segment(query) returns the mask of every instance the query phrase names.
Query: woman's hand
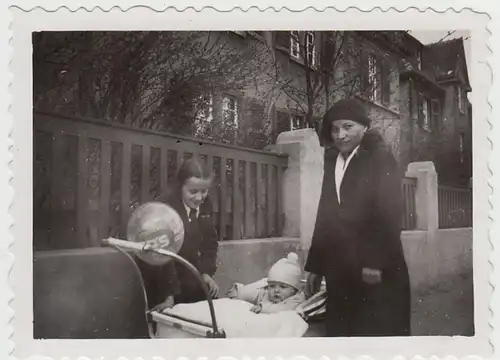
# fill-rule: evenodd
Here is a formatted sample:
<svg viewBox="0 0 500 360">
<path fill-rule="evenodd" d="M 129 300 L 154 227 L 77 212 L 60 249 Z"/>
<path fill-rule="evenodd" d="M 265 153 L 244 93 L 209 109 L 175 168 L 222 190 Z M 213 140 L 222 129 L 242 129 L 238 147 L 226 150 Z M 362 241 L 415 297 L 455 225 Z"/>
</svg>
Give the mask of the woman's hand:
<svg viewBox="0 0 500 360">
<path fill-rule="evenodd" d="M 256 305 L 255 305 L 249 310 L 252 312 L 258 314 L 262 312 L 262 305 L 260 304 Z"/>
<path fill-rule="evenodd" d="M 315 294 L 319 291 L 321 287 L 322 277 L 316 274 L 312 273 L 310 273 L 308 277 L 305 290 L 306 298 L 309 298 Z"/>
<path fill-rule="evenodd" d="M 219 288 L 217 284 L 209 275 L 205 274 L 203 274 L 203 278 L 209 289 L 210 296 L 213 298 L 217 298 L 219 295 Z"/>
<path fill-rule="evenodd" d="M 168 296 L 165 301 L 157 305 L 152 309 L 150 310 L 153 311 L 161 312 L 164 310 L 168 308 L 172 308 L 174 305 L 174 297 L 172 296 Z"/>
<path fill-rule="evenodd" d="M 362 278 L 365 283 L 372 284 L 377 284 L 381 282 L 382 280 L 382 273 L 381 271 L 377 269 L 363 268 L 362 271 Z"/>
</svg>

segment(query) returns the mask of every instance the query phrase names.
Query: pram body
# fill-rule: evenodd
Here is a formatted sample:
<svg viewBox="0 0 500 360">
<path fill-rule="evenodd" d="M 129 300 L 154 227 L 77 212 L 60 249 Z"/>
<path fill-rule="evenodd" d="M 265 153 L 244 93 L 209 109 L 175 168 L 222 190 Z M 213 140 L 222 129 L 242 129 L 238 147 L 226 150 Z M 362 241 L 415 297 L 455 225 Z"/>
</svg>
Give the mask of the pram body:
<svg viewBox="0 0 500 360">
<path fill-rule="evenodd" d="M 197 338 L 210 336 L 211 324 L 198 320 L 194 317 L 180 316 L 169 309 L 167 309 L 162 312 L 152 311 L 149 317 L 150 325 L 156 329 L 155 334 L 156 338 Z M 316 337 L 321 335 L 321 328 L 326 305 L 326 292 L 324 289 L 301 304 L 295 311 L 308 323 L 309 327 L 303 337 Z"/>
<path fill-rule="evenodd" d="M 187 316 L 180 316 L 167 309 L 162 311 L 150 310 L 148 307 L 145 312 L 151 338 L 226 338 L 224 329 L 217 328 L 216 314 L 213 308 L 213 302 L 207 292 L 207 302 L 208 300 L 207 312 L 210 311 L 212 316 L 212 322 L 201 321 Z M 324 289 L 301 304 L 296 310 L 299 315 L 308 323 L 309 328 L 302 337 L 315 337 L 320 336 L 321 331 L 317 330 L 321 325 L 323 316 L 326 308 L 326 291 Z M 134 250 L 138 250 L 138 245 L 126 241 L 110 238 L 103 240 L 103 245 L 110 246 L 127 254 L 123 249 Z M 151 249 L 150 251 L 156 252 L 162 255 L 171 256 L 175 259 L 188 263 L 175 254 L 167 254 L 168 252 Z M 147 305 L 147 299 L 145 285 L 141 282 Z M 140 271 L 137 267 L 136 263 L 132 260 L 139 276 L 142 278 Z"/>
</svg>

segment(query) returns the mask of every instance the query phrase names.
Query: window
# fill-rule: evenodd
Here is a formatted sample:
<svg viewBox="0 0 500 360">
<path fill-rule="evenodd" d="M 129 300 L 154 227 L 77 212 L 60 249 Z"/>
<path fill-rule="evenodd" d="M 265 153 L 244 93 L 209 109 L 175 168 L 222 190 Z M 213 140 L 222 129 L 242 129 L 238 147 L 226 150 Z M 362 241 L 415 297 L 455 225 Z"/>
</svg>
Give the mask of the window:
<svg viewBox="0 0 500 360">
<path fill-rule="evenodd" d="M 198 102 L 198 109 L 196 117 L 196 120 L 198 123 L 203 122 L 211 122 L 213 118 L 213 99 L 212 95 L 206 95 L 208 96 L 203 96 L 199 97 Z"/>
<path fill-rule="evenodd" d="M 300 42 L 299 35 L 298 31 L 291 31 L 290 34 L 290 55 L 295 58 L 300 58 Z"/>
<path fill-rule="evenodd" d="M 430 130 L 430 123 L 431 101 L 421 93 L 419 93 L 419 103 L 418 101 L 419 114 L 418 121 L 420 126 L 426 130 Z"/>
<path fill-rule="evenodd" d="M 361 69 L 360 95 L 370 100 L 389 108 L 391 104 L 391 84 L 393 77 L 391 74 L 391 68 L 392 64 L 387 60 L 385 55 L 377 55 L 373 53 L 367 53 L 362 52 Z"/>
<path fill-rule="evenodd" d="M 297 130 L 302 128 L 303 120 L 303 116 L 295 114 L 292 114 L 290 117 L 290 130 Z"/>
<path fill-rule="evenodd" d="M 463 163 L 464 161 L 464 149 L 465 135 L 464 133 L 460 133 L 460 139 L 459 137 L 460 144 L 459 142 L 460 152 L 460 162 Z"/>
<path fill-rule="evenodd" d="M 430 125 L 430 118 L 429 99 L 428 99 L 424 97 L 423 99 L 422 106 L 422 124 L 424 129 L 429 130 L 430 128 L 429 123 Z"/>
<path fill-rule="evenodd" d="M 380 64 L 377 58 L 373 55 L 369 55 L 368 60 L 368 86 L 369 84 L 368 95 L 370 100 L 380 102 L 381 100 L 381 86 L 380 79 L 381 71 Z"/>
<path fill-rule="evenodd" d="M 222 105 L 223 117 L 225 122 L 234 123 L 236 126 L 238 123 L 238 107 L 237 100 L 235 97 L 231 96 L 224 96 L 222 101 Z"/>
<path fill-rule="evenodd" d="M 417 66 L 419 70 L 422 70 L 422 53 L 420 49 L 417 53 Z"/>
<path fill-rule="evenodd" d="M 309 30 L 306 34 L 306 48 L 307 64 L 313 68 L 316 64 L 316 57 L 315 36 L 314 32 L 310 31 Z"/>
</svg>

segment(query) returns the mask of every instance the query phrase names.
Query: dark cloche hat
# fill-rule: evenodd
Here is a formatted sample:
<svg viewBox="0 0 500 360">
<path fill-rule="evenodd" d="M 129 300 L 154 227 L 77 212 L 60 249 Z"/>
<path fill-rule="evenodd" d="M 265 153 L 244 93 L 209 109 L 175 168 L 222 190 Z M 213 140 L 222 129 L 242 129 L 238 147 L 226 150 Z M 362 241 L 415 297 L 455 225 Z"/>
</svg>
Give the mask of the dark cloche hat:
<svg viewBox="0 0 500 360">
<path fill-rule="evenodd" d="M 324 118 L 324 123 L 331 123 L 337 120 L 349 120 L 357 122 L 369 128 L 371 121 L 363 104 L 359 100 L 355 99 L 342 99 L 337 102 L 325 113 Z"/>
</svg>

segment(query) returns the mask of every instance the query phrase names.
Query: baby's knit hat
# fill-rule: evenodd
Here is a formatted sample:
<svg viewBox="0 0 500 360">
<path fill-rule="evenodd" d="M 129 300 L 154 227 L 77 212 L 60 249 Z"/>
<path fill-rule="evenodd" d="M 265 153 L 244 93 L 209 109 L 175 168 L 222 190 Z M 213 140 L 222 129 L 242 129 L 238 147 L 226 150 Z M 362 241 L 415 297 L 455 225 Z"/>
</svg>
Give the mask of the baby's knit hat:
<svg viewBox="0 0 500 360">
<path fill-rule="evenodd" d="M 299 256 L 295 253 L 289 253 L 287 258 L 283 258 L 278 261 L 273 265 L 269 271 L 268 276 L 268 282 L 280 282 L 291 286 L 300 291 L 301 286 L 302 272 L 301 268 L 299 264 Z"/>
</svg>

